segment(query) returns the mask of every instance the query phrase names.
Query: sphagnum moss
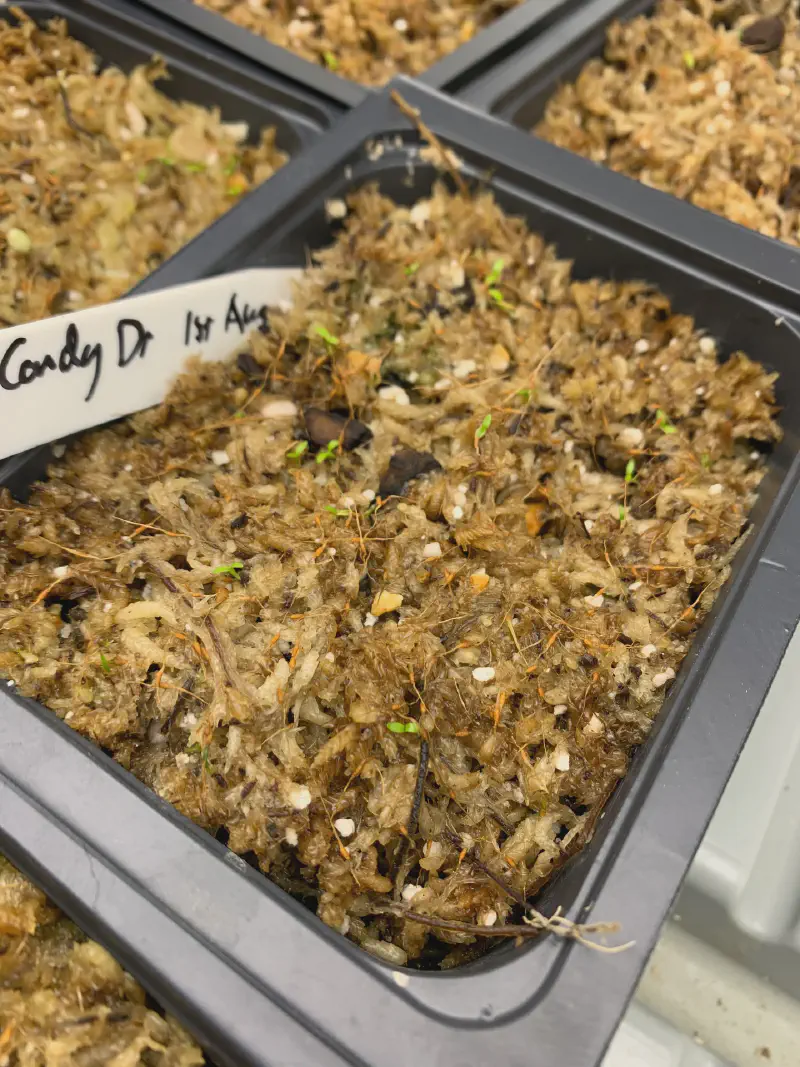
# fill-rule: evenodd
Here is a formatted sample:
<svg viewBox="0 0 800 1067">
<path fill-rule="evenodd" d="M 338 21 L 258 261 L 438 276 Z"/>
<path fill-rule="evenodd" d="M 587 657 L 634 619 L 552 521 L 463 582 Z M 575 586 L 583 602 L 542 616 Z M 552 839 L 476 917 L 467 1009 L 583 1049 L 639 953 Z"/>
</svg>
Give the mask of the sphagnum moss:
<svg viewBox="0 0 800 1067">
<path fill-rule="evenodd" d="M 163 405 L 76 440 L 24 506 L 3 495 L 0 551 L 0 668 L 17 686 L 106 748 L 156 792 L 211 832 L 224 829 L 230 849 L 252 854 L 273 882 L 313 904 L 320 918 L 384 959 L 453 965 L 481 947 L 480 925 L 513 923 L 517 901 L 531 896 L 586 839 L 635 747 L 643 742 L 696 631 L 728 574 L 765 468 L 761 449 L 777 440 L 772 374 L 740 352 L 720 363 L 714 342 L 648 283 L 572 279 L 571 265 L 484 192 L 467 200 L 439 188 L 408 209 L 367 188 L 352 196 L 340 235 L 299 284 L 291 311 L 271 314 L 271 330 L 234 363 L 192 365 Z M 395 913 L 413 896 L 413 913 L 445 925 L 435 929 Z M 490 296 L 499 287 L 510 312 Z"/>
</svg>

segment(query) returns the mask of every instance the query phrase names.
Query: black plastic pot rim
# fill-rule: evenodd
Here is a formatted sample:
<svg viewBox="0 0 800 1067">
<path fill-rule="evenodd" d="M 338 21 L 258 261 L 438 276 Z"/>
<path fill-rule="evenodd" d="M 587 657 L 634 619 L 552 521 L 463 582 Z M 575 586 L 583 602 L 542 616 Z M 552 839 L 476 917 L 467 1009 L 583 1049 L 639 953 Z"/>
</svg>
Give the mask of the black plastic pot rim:
<svg viewBox="0 0 800 1067">
<path fill-rule="evenodd" d="M 580 5 L 563 7 L 558 18 L 552 20 L 535 39 L 521 40 L 513 53 L 505 56 L 489 70 L 478 72 L 458 93 L 459 99 L 480 110 L 513 121 L 510 114 L 522 93 L 541 92 L 546 85 L 553 93 L 563 81 L 563 67 L 579 67 L 592 55 L 599 51 L 591 45 L 597 36 L 604 42 L 606 28 L 617 19 L 626 21 L 655 7 L 656 0 L 584 0 Z M 536 86 L 536 90 L 528 89 L 529 84 Z"/>
<path fill-rule="evenodd" d="M 800 515 L 800 460 L 791 441 L 792 457 L 763 522 L 741 553 L 737 573 L 697 642 L 704 653 L 686 661 L 632 777 L 612 799 L 605 816 L 608 825 L 586 866 L 572 916 L 622 920 L 636 945 L 613 957 L 550 938 L 516 952 L 499 953 L 470 970 L 443 975 L 391 969 L 360 952 L 185 819 L 44 709 L 0 691 L 0 845 L 94 936 L 102 941 L 227 1064 L 294 1065 L 342 1063 L 403 1067 L 416 1060 L 442 1067 L 465 1067 L 501 1058 L 509 1067 L 560 1062 L 575 1067 L 597 1063 L 634 985 L 800 616 L 800 552 L 795 541 Z M 588 237 L 624 238 L 704 288 L 726 289 L 800 345 L 800 296 L 792 283 L 798 257 L 792 250 L 629 182 L 547 144 L 532 158 L 528 136 L 401 78 L 394 85 L 436 133 L 464 159 L 466 172 L 476 177 L 494 162 L 496 189 L 521 187 L 540 207 L 585 228 Z M 255 249 L 254 217 L 268 225 L 270 256 L 280 257 L 282 242 L 311 203 L 319 207 L 334 179 L 354 186 L 413 160 L 419 138 L 384 92 L 372 95 L 328 136 L 291 163 L 140 286 L 140 292 L 233 268 L 235 255 Z M 386 147 L 380 161 L 370 161 L 366 143 L 377 140 Z M 549 985 L 532 979 L 537 968 L 547 973 Z M 668 714 L 680 701 L 685 709 L 680 719 Z M 689 807 L 692 818 L 675 818 Z"/>
<path fill-rule="evenodd" d="M 542 141 L 531 129 L 542 115 L 546 102 L 563 83 L 573 81 L 588 60 L 602 56 L 608 28 L 614 21 L 626 22 L 638 16 L 652 14 L 657 5 L 655 0 L 586 0 L 577 10 L 568 11 L 535 39 L 521 45 L 514 54 L 470 82 L 459 95 L 463 102 L 505 121 L 529 130 L 529 135 L 537 146 Z M 625 184 L 636 181 L 620 173 L 616 178 Z M 658 195 L 673 200 L 678 199 L 668 192 L 658 191 Z M 781 243 L 778 238 L 765 237 L 771 243 Z"/>
</svg>

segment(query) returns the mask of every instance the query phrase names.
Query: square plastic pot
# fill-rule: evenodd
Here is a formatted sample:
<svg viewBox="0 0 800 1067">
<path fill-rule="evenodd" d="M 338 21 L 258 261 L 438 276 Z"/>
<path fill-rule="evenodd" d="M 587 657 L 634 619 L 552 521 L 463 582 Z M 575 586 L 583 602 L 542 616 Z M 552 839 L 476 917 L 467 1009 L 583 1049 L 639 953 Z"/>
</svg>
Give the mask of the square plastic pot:
<svg viewBox="0 0 800 1067">
<path fill-rule="evenodd" d="M 50 712 L 0 687 L 0 848 L 89 932 L 108 947 L 162 1003 L 182 1020 L 219 1063 L 236 1067 L 316 1067 L 322 1065 L 469 1067 L 496 1062 L 508 1067 L 592 1067 L 600 1061 L 769 687 L 800 613 L 800 487 L 800 324 L 789 249 L 642 187 L 631 190 L 576 157 L 544 143 L 532 154 L 528 136 L 401 78 L 395 86 L 439 137 L 462 157 L 465 176 L 490 187 L 505 210 L 520 215 L 575 263 L 575 277 L 645 278 L 716 338 L 723 356 L 741 347 L 777 371 L 785 439 L 774 449 L 752 518 L 752 528 L 728 582 L 692 647 L 651 734 L 607 806 L 590 843 L 560 871 L 535 901 L 545 914 L 560 906 L 575 920 L 620 920 L 634 947 L 611 957 L 550 936 L 518 948 L 508 944 L 466 968 L 444 974 L 392 968 L 361 952 L 204 832 L 193 826 Z M 143 291 L 252 265 L 304 264 L 307 252 L 332 239 L 324 204 L 370 182 L 406 205 L 427 194 L 437 175 L 419 156 L 420 138 L 385 91 L 372 95 L 343 121 L 142 284 Z M 44 447 L 6 464 L 0 478 L 20 492 L 44 470 L 50 450 Z"/>
</svg>

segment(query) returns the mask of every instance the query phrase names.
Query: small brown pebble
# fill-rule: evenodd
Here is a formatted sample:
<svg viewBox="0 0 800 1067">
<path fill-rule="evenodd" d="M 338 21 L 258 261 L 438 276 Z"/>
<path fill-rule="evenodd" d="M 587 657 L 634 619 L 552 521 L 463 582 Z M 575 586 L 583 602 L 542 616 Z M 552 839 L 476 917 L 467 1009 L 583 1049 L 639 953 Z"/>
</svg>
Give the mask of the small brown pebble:
<svg viewBox="0 0 800 1067">
<path fill-rule="evenodd" d="M 305 425 L 309 438 L 314 445 L 323 448 L 332 440 L 341 440 L 343 449 L 349 451 L 369 441 L 372 437 L 372 433 L 366 425 L 357 419 L 350 419 L 338 413 L 330 412 L 314 407 L 309 407 L 304 410 Z"/>
<path fill-rule="evenodd" d="M 783 41 L 785 33 L 785 27 L 781 18 L 777 16 L 760 18 L 743 30 L 740 38 L 742 44 L 759 54 L 766 54 L 779 48 Z"/>
<path fill-rule="evenodd" d="M 425 452 L 417 452 L 413 450 L 403 450 L 394 454 L 391 458 L 387 469 L 382 476 L 379 485 L 379 496 L 384 499 L 393 496 L 402 496 L 404 492 L 408 482 L 425 474 L 441 469 L 441 466 L 432 454 Z"/>
</svg>

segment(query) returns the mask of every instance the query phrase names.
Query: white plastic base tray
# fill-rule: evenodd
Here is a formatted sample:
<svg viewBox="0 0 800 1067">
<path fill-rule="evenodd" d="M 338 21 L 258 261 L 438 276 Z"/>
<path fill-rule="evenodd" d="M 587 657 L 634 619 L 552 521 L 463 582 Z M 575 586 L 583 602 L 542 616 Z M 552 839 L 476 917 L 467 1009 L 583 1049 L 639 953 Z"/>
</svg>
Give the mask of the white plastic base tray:
<svg viewBox="0 0 800 1067">
<path fill-rule="evenodd" d="M 603 1067 L 795 1067 L 800 1059 L 800 820 L 800 628 L 795 633 L 757 721 L 694 862 L 675 909 L 640 984 L 637 995 L 608 1052 Z"/>
</svg>

